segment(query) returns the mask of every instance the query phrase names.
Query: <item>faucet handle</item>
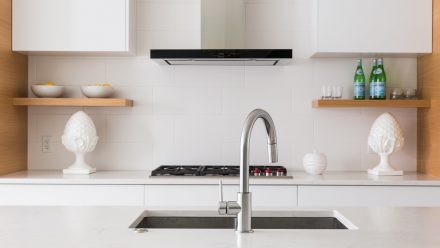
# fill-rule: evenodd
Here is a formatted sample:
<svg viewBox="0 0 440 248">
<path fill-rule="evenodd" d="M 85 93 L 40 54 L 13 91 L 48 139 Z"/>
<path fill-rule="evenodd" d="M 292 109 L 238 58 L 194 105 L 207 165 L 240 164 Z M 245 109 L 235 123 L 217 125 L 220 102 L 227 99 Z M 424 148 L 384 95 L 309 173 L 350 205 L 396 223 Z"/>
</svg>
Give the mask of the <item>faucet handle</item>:
<svg viewBox="0 0 440 248">
<path fill-rule="evenodd" d="M 219 183 L 219 204 L 218 213 L 221 215 L 236 215 L 241 211 L 241 207 L 237 202 L 231 201 L 223 201 L 223 187 L 222 180 L 220 180 Z"/>
<path fill-rule="evenodd" d="M 223 187 L 222 180 L 219 180 L 219 206 L 218 211 L 220 215 L 226 215 L 227 213 L 227 203 L 223 201 Z"/>
<path fill-rule="evenodd" d="M 222 180 L 219 180 L 219 202 L 223 202 L 223 187 Z"/>
</svg>

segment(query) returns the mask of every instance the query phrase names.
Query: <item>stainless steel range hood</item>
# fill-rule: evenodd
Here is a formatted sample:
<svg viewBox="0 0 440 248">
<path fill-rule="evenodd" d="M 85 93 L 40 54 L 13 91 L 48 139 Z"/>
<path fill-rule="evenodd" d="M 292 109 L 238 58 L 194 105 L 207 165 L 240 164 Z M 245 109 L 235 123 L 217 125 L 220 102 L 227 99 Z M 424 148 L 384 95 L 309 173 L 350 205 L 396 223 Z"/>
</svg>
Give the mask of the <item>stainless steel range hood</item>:
<svg viewBox="0 0 440 248">
<path fill-rule="evenodd" d="M 267 47 L 255 49 L 255 45 L 251 50 L 246 40 L 245 15 L 245 0 L 201 0 L 201 49 L 154 49 L 150 50 L 150 58 L 160 64 L 165 65 L 221 65 L 270 66 L 288 64 L 292 58 L 292 49 L 272 49 Z"/>
</svg>

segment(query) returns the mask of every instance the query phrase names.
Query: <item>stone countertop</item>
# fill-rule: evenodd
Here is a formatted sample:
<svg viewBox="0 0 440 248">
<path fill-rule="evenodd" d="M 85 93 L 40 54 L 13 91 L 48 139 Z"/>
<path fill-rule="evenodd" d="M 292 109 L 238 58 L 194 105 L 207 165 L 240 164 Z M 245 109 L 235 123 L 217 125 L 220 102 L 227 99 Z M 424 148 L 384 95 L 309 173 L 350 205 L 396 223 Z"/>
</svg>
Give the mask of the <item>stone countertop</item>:
<svg viewBox="0 0 440 248">
<path fill-rule="evenodd" d="M 118 185 L 217 185 L 220 178 L 225 185 L 239 183 L 238 177 L 234 178 L 220 177 L 149 177 L 151 171 L 101 171 L 88 175 L 63 175 L 61 171 L 39 170 L 31 170 L 27 171 L 22 171 L 2 176 L 0 176 L 0 184 L 95 184 Z M 255 185 L 363 185 L 367 186 L 372 185 L 405 186 L 440 186 L 440 178 L 431 177 L 424 174 L 420 174 L 413 172 L 407 172 L 402 176 L 377 176 L 369 175 L 365 172 L 327 172 L 323 175 L 319 176 L 313 176 L 300 171 L 294 171 L 288 174 L 294 178 L 275 178 L 259 177 L 250 179 L 250 184 Z"/>
<path fill-rule="evenodd" d="M 251 234 L 237 234 L 231 229 L 150 229 L 145 233 L 136 233 L 127 227 L 141 214 L 144 209 L 139 207 L 0 207 L 0 241 L 1 247 L 15 248 L 76 248 L 80 247 L 89 248 L 119 248 L 123 247 L 140 248 L 240 248 L 294 247 L 309 248 L 369 248 L 373 247 L 390 248 L 412 248 L 416 247 L 431 248 L 440 248 L 440 236 L 437 232 L 440 228 L 440 208 L 335 208 L 339 212 L 359 229 L 353 230 L 258 230 Z"/>
</svg>

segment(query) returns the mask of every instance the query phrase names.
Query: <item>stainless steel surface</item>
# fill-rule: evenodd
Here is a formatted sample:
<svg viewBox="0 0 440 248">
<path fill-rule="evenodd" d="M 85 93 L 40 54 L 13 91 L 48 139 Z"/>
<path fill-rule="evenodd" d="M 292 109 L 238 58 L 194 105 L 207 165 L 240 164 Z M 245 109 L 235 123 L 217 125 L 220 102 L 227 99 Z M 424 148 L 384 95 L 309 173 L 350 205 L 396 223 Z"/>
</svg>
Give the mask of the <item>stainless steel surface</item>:
<svg viewBox="0 0 440 248">
<path fill-rule="evenodd" d="M 150 217 L 144 217 L 137 225 L 134 230 L 143 230 L 140 232 L 144 232 L 148 229 L 154 228 L 197 229 L 233 229 L 236 225 L 236 218 L 228 216 L 224 217 L 212 217 L 176 216 L 152 216 Z M 333 217 L 252 217 L 252 228 L 255 229 L 348 229 L 345 225 L 340 222 L 337 218 Z"/>
<path fill-rule="evenodd" d="M 261 118 L 264 122 L 267 134 L 267 139 L 269 158 L 269 163 L 275 163 L 278 161 L 277 140 L 275 126 L 271 116 L 265 111 L 261 109 L 255 109 L 246 118 L 242 132 L 240 154 L 240 192 L 238 192 L 237 202 L 241 209 L 237 215 L 237 222 L 236 231 L 242 233 L 247 233 L 252 232 L 252 199 L 251 192 L 249 192 L 249 164 L 250 140 L 253 127 L 256 121 Z M 237 211 L 232 211 L 228 213 L 228 205 L 235 206 L 235 203 L 231 202 L 224 203 L 224 202 L 221 196 L 221 200 L 219 203 L 219 214 L 233 214 Z M 221 183 L 220 184 L 220 188 L 222 188 Z"/>
<path fill-rule="evenodd" d="M 220 180 L 219 183 L 219 204 L 218 213 L 221 215 L 236 215 L 241 211 L 241 207 L 237 202 L 231 201 L 223 201 L 223 187 L 222 180 Z"/>
</svg>

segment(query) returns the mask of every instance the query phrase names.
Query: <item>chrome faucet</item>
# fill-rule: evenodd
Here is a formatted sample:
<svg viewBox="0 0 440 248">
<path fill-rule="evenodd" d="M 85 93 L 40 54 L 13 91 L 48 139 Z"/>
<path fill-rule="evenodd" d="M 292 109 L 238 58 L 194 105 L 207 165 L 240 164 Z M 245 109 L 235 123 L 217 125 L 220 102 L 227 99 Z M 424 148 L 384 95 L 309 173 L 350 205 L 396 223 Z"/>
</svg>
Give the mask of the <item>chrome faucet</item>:
<svg viewBox="0 0 440 248">
<path fill-rule="evenodd" d="M 248 233 L 253 232 L 251 225 L 252 211 L 252 205 L 251 192 L 249 192 L 249 164 L 250 140 L 252 129 L 256 121 L 260 118 L 264 121 L 267 134 L 269 159 L 270 164 L 278 162 L 277 142 L 275 126 L 271 116 L 265 111 L 261 109 L 255 109 L 247 117 L 242 131 L 240 151 L 240 190 L 238 193 L 238 198 L 237 202 L 224 202 L 222 194 L 222 185 L 220 181 L 220 191 L 219 214 L 237 215 L 237 222 L 236 231 L 240 233 Z"/>
</svg>

